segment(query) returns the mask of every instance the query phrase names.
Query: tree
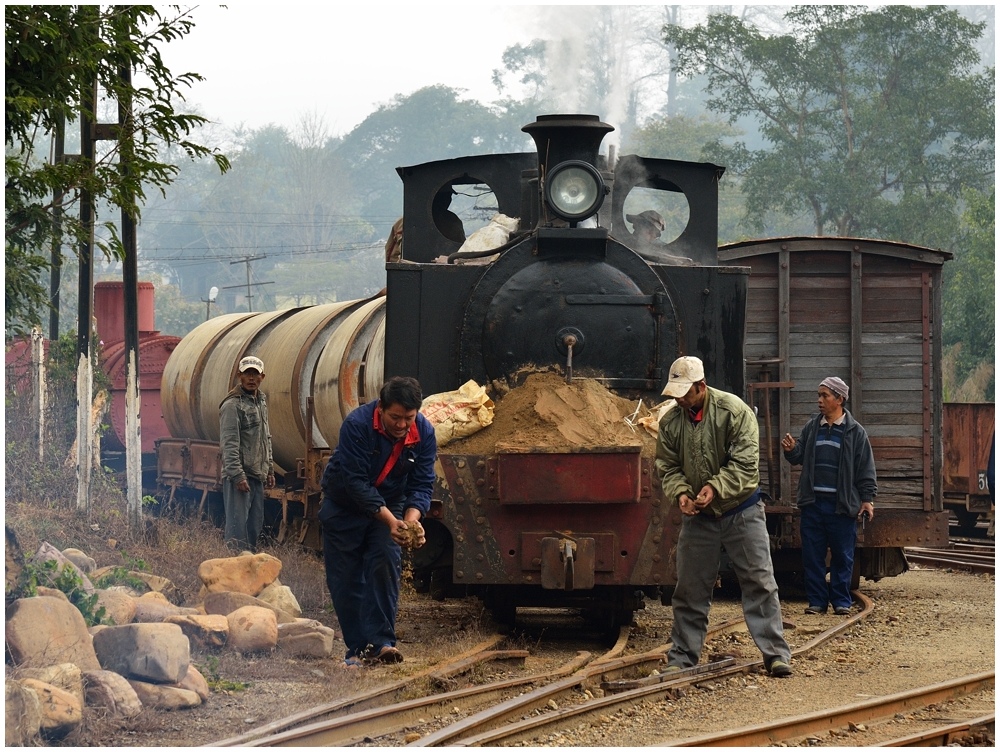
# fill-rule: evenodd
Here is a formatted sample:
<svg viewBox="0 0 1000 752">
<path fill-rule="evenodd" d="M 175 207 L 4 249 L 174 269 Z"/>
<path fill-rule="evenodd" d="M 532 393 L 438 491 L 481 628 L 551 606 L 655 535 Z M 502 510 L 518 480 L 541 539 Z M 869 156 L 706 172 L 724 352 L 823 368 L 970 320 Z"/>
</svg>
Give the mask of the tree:
<svg viewBox="0 0 1000 752">
<path fill-rule="evenodd" d="M 160 46 L 186 35 L 194 25 L 188 13 L 151 6 L 68 6 L 6 5 L 5 10 L 5 223 L 5 325 L 16 332 L 37 323 L 49 297 L 39 274 L 49 267 L 49 248 L 65 239 L 77 246 L 88 236 L 88 229 L 68 210 L 59 226 L 53 222 L 53 193 L 64 193 L 63 208 L 71 210 L 83 191 L 139 219 L 139 207 L 149 186 L 164 191 L 180 168 L 159 158 L 162 145 L 180 148 L 191 159 L 211 157 L 220 171 L 229 168 L 225 156 L 192 140 L 190 135 L 206 119 L 177 109 L 185 88 L 202 78 L 196 73 L 173 74 L 161 60 Z M 46 159 L 49 137 L 82 117 L 98 123 L 102 103 L 130 101 L 132 108 L 131 128 L 117 129 L 117 138 L 90 160 L 74 159 L 51 165 Z M 96 243 L 107 257 L 122 258 L 124 253 L 113 220 L 103 222 L 108 237 Z M 132 157 L 128 171 L 122 171 L 117 160 L 123 143 L 131 143 Z M 126 67 L 136 73 L 137 84 L 126 83 L 118 72 Z M 93 102 L 85 93 L 98 86 L 101 93 Z"/>
<path fill-rule="evenodd" d="M 469 155 L 525 151 L 530 149 L 530 139 L 519 130 L 525 123 L 519 120 L 512 122 L 511 116 L 501 108 L 492 108 L 473 100 L 461 100 L 461 92 L 442 84 L 423 88 L 407 96 L 397 95 L 390 103 L 381 106 L 346 136 L 337 153 L 349 167 L 352 180 L 363 202 L 364 214 L 387 231 L 402 212 L 402 193 L 395 167 Z"/>
<path fill-rule="evenodd" d="M 798 6 L 785 14 L 791 33 L 767 36 L 735 17 L 716 14 L 695 28 L 665 27 L 665 42 L 676 49 L 678 70 L 684 75 L 705 74 L 709 108 L 735 121 L 747 115 L 758 123 L 768 148 L 754 150 L 739 142 L 719 147 L 714 157 L 742 178 L 748 220 L 761 228 L 769 211 L 810 214 L 816 234 L 869 235 L 947 248 L 956 238 L 961 191 L 969 187 L 984 190 L 992 186 L 994 153 L 994 87 L 992 70 L 973 72 L 978 61 L 975 45 L 984 28 L 940 7 L 885 6 L 873 11 L 848 6 Z"/>
<path fill-rule="evenodd" d="M 682 115 L 677 115 L 653 120 L 632 134 L 628 141 L 623 142 L 622 153 L 665 159 L 672 159 L 698 162 L 707 160 L 705 153 L 715 143 L 725 138 L 730 138 L 738 134 L 738 130 L 728 123 L 706 117 L 689 117 Z M 720 244 L 742 239 L 739 230 L 740 218 L 744 210 L 744 201 L 737 184 L 725 174 L 719 185 L 719 211 L 718 226 Z"/>
<path fill-rule="evenodd" d="M 943 344 L 953 352 L 953 385 L 959 387 L 966 381 L 976 385 L 976 401 L 993 400 L 995 391 L 995 189 L 985 193 L 967 191 L 964 196 L 967 207 L 964 217 L 965 228 L 954 259 L 945 266 L 943 302 Z M 968 393 L 964 399 L 974 399 Z"/>
</svg>

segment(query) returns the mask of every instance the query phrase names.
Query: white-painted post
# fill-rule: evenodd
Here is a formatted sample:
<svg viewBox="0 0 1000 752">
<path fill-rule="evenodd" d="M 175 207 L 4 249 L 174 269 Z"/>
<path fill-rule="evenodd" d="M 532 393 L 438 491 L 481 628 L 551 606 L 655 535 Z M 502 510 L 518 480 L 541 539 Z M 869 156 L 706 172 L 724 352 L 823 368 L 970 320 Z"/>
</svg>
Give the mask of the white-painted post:
<svg viewBox="0 0 1000 752">
<path fill-rule="evenodd" d="M 130 524 L 133 530 L 138 530 L 142 520 L 142 479 L 141 456 L 140 399 L 138 377 L 138 365 L 136 361 L 136 351 L 132 349 L 129 353 L 129 361 L 127 370 L 125 447 L 126 451 L 127 503 Z"/>
<path fill-rule="evenodd" d="M 89 514 L 90 504 L 93 429 L 91 416 L 92 412 L 92 363 L 89 354 L 81 354 L 78 365 L 77 376 L 77 448 L 76 456 L 78 489 L 77 487 L 77 510 Z"/>
<path fill-rule="evenodd" d="M 44 342 L 40 327 L 35 327 L 32 332 L 31 339 L 31 362 L 34 390 L 32 401 L 32 419 L 37 428 L 37 445 L 38 459 L 40 463 L 44 460 L 46 378 L 44 358 Z"/>
</svg>

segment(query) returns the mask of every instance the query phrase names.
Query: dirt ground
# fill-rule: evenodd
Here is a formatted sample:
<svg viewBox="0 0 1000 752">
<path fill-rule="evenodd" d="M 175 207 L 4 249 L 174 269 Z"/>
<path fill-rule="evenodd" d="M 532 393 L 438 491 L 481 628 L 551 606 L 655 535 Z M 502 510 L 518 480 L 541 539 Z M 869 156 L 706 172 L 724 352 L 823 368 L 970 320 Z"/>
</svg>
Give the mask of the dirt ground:
<svg viewBox="0 0 1000 752">
<path fill-rule="evenodd" d="M 736 677 L 718 685 L 693 689 L 683 699 L 653 703 L 543 742 L 544 746 L 644 746 L 839 706 L 995 668 L 995 583 L 992 576 L 933 570 L 912 570 L 901 576 L 874 583 L 863 581 L 861 590 L 876 602 L 873 615 L 818 651 L 793 661 L 794 676 L 783 681 L 758 674 Z M 233 688 L 218 690 L 199 708 L 169 713 L 145 710 L 139 718 L 123 722 L 100 718 L 89 712 L 85 727 L 62 743 L 69 745 L 134 746 L 189 746 L 210 744 L 299 711 L 356 694 L 378 684 L 405 678 L 460 650 L 471 648 L 492 631 L 492 623 L 475 598 L 459 599 L 440 603 L 407 589 L 400 608 L 398 645 L 407 658 L 402 664 L 348 672 L 337 658 L 324 660 L 288 659 L 277 654 L 246 657 L 225 653 L 192 656 L 197 665 Z M 803 615 L 805 602 L 793 592 L 783 600 L 787 637 L 793 649 L 842 617 Z M 670 608 L 651 602 L 637 614 L 632 643 L 638 651 L 663 644 L 669 640 Z M 759 657 L 747 634 L 738 632 L 707 648 L 703 659 L 716 651 L 751 659 Z M 738 603 L 721 595 L 713 608 L 712 622 L 741 614 Z M 967 718 L 993 711 L 993 693 L 972 703 Z M 541 656 L 545 634 L 522 637 L 517 644 Z M 849 739 L 830 738 L 822 744 L 867 746 L 863 736 Z M 327 607 L 306 615 L 337 625 Z"/>
<path fill-rule="evenodd" d="M 874 613 L 826 646 L 793 661 L 794 676 L 784 681 L 757 674 L 735 677 L 717 685 L 701 685 L 679 699 L 648 704 L 540 742 L 545 746 L 644 746 L 839 706 L 993 669 L 995 664 L 995 579 L 990 575 L 915 569 L 898 577 L 861 584 L 861 591 L 875 602 Z M 145 710 L 139 717 L 125 721 L 105 718 L 88 709 L 82 727 L 59 743 L 64 746 L 191 746 L 212 744 L 275 720 L 412 675 L 480 643 L 495 627 L 478 600 L 471 598 L 437 602 L 405 585 L 398 622 L 399 647 L 406 658 L 402 664 L 346 672 L 341 659 L 344 644 L 338 642 L 332 659 L 296 659 L 279 654 L 244 656 L 225 651 L 193 654 L 191 659 L 216 689 L 207 702 L 197 708 L 170 713 Z M 5 521 L 16 533 L 26 555 L 45 540 L 59 548 L 78 547 L 93 556 L 99 566 L 142 563 L 152 573 L 167 577 L 185 594 L 185 605 L 195 605 L 201 584 L 196 575 L 198 562 L 226 554 L 219 531 L 210 525 L 158 518 L 138 540 L 123 534 L 120 502 L 110 501 L 83 520 L 62 505 L 46 507 L 7 500 Z M 646 454 L 655 443 L 640 427 L 634 432 L 620 418 L 633 415 L 637 405 L 613 396 L 591 381 L 564 385 L 555 374 L 534 374 L 504 397 L 493 428 L 447 447 L 453 453 L 491 454 L 503 441 L 512 440 L 521 446 L 619 445 L 636 442 Z M 280 580 L 293 589 L 304 615 L 339 630 L 330 606 L 319 556 L 288 544 L 267 550 L 284 562 Z M 803 593 L 790 583 L 780 589 L 787 637 L 793 649 L 843 619 L 832 615 L 805 615 Z M 552 661 L 551 651 L 602 650 L 600 646 L 563 631 L 530 630 L 512 646 L 529 649 L 528 670 L 544 670 Z M 630 645 L 637 652 L 664 645 L 670 639 L 671 609 L 657 602 L 637 613 Z M 760 658 L 747 633 L 738 632 L 706 647 L 703 661 L 715 654 L 731 654 L 747 660 Z M 719 592 L 711 617 L 713 624 L 741 615 L 739 603 Z M 862 734 L 848 738 L 830 737 L 821 744 L 863 746 L 875 742 Z M 969 716 L 993 711 L 993 696 L 970 701 Z"/>
</svg>

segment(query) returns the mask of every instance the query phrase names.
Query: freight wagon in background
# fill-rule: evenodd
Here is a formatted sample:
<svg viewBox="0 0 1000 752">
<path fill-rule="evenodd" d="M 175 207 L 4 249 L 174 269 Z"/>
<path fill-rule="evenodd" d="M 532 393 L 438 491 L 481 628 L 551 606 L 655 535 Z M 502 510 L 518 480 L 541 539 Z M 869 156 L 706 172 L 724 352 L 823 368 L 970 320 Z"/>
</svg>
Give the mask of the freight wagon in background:
<svg viewBox="0 0 1000 752">
<path fill-rule="evenodd" d="M 995 490 L 988 487 L 987 476 L 991 451 L 995 441 L 995 405 L 991 403 L 944 403 L 942 443 L 944 450 L 944 466 L 943 489 L 945 506 L 956 516 L 959 535 L 975 536 L 978 522 L 985 519 L 988 523 L 989 536 L 993 534 L 993 507 Z"/>
<path fill-rule="evenodd" d="M 749 402 L 757 408 L 762 422 L 762 487 L 772 498 L 768 516 L 776 546 L 775 567 L 793 569 L 799 566 L 798 512 L 794 507 L 799 472 L 784 460 L 779 439 L 788 431 L 796 437 L 809 417 L 817 412 L 816 395 L 819 382 L 830 374 L 843 378 L 851 388 L 848 409 L 867 429 L 875 456 L 879 486 L 875 517 L 861 532 L 855 575 L 875 579 L 905 572 L 902 546 L 947 547 L 949 515 L 943 500 L 941 349 L 941 308 L 942 266 L 953 254 L 897 242 L 845 238 L 787 237 L 728 244 L 720 248 L 720 263 L 751 267 L 746 348 Z"/>
</svg>

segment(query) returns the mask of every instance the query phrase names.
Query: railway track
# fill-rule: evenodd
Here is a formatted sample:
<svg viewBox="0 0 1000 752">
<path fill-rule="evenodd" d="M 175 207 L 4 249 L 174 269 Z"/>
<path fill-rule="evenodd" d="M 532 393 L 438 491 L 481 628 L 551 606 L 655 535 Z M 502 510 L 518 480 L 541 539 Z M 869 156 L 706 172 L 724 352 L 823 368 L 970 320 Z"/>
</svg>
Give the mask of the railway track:
<svg viewBox="0 0 1000 752">
<path fill-rule="evenodd" d="M 960 569 L 965 571 L 995 573 L 995 546 L 991 543 L 972 543 L 952 541 L 948 549 L 936 549 L 911 547 L 903 550 L 908 562 L 930 567 Z"/>
<path fill-rule="evenodd" d="M 765 746 L 779 743 L 811 738 L 817 741 L 835 731 L 847 732 L 849 728 L 865 728 L 870 724 L 893 718 L 898 714 L 925 708 L 995 688 L 994 672 L 990 671 L 868 701 L 779 720 L 770 723 L 690 738 L 664 741 L 662 746 L 675 747 L 716 747 Z M 935 727 L 918 733 L 893 739 L 877 746 L 930 746 L 930 742 L 979 731 L 993 737 L 994 714 L 967 721 Z"/>
<path fill-rule="evenodd" d="M 687 687 L 761 669 L 761 662 L 727 658 L 677 673 L 659 674 L 670 644 L 627 656 L 628 629 L 624 627 L 614 648 L 597 657 L 583 651 L 558 669 L 538 674 L 525 673 L 485 684 L 455 689 L 452 677 L 483 661 L 516 658 L 499 649 L 503 638 L 494 637 L 467 653 L 390 686 L 313 709 L 217 743 L 211 746 L 336 746 L 359 745 L 399 746 L 400 740 L 411 746 L 498 746 L 534 742 L 540 738 L 571 729 L 588 720 L 646 701 L 677 697 Z M 863 610 L 827 629 L 792 651 L 797 658 L 834 638 L 867 617 L 874 607 L 870 599 L 855 591 Z M 743 627 L 742 617 L 713 626 L 710 639 Z"/>
</svg>

